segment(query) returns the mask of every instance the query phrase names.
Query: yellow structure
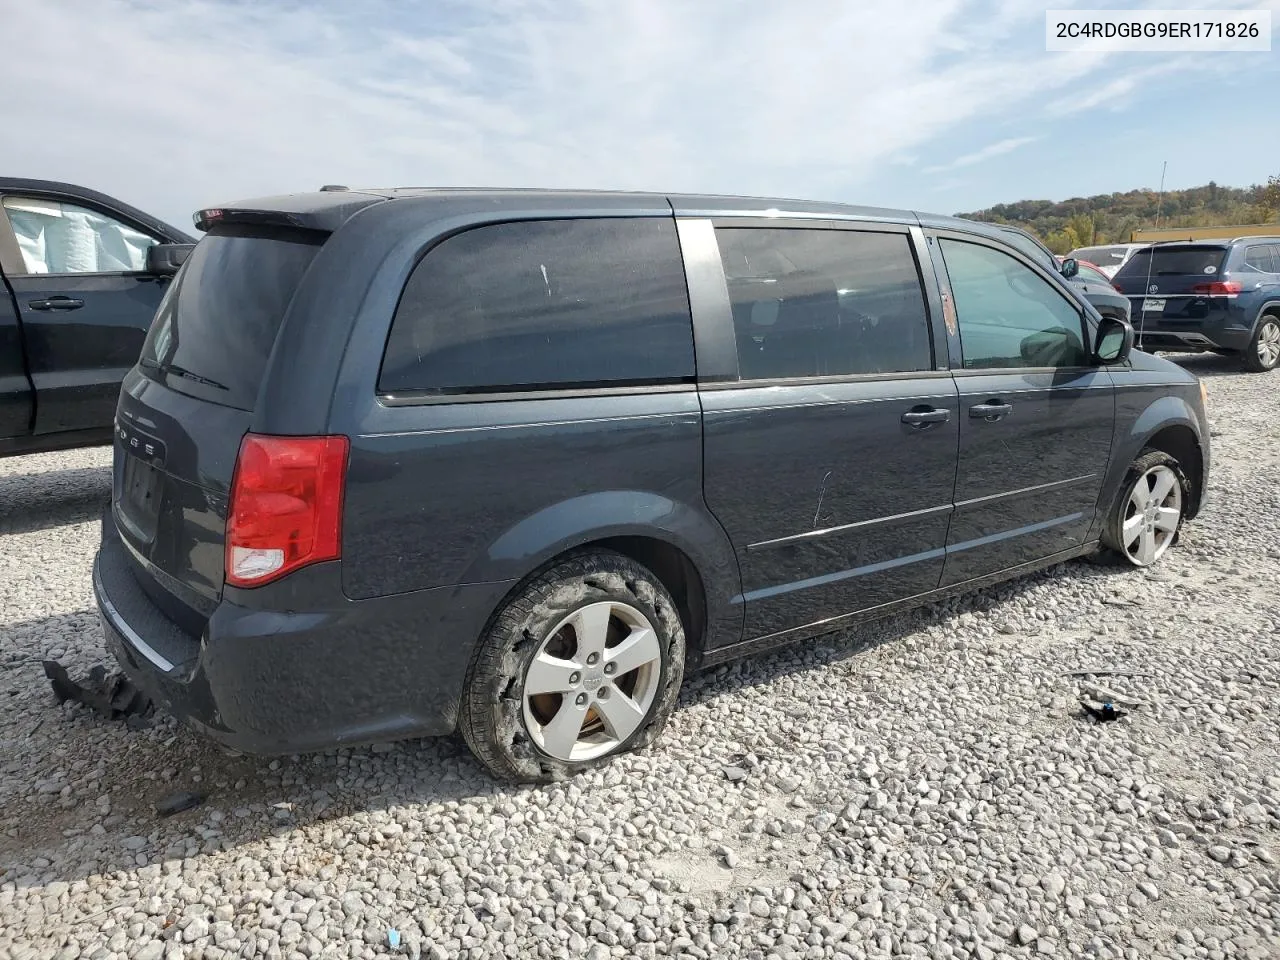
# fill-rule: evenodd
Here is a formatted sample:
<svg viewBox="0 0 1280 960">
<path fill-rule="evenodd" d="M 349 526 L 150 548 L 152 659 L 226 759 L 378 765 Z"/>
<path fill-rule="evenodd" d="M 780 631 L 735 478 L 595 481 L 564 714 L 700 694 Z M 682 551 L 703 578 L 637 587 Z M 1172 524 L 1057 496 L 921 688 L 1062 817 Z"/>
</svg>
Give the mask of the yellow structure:
<svg viewBox="0 0 1280 960">
<path fill-rule="evenodd" d="M 1249 236 L 1280 236 L 1280 223 L 1265 224 L 1212 226 L 1208 227 L 1182 227 L 1159 230 L 1143 229 L 1132 231 L 1130 235 L 1130 242 L 1136 243 L 1161 241 L 1227 239 Z"/>
</svg>

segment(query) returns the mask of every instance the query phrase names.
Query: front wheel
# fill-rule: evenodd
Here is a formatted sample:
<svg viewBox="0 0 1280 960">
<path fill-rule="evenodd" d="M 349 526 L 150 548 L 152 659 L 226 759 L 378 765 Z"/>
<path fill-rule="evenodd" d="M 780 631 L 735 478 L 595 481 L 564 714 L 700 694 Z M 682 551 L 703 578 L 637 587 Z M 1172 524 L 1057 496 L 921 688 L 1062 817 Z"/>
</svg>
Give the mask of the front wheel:
<svg viewBox="0 0 1280 960">
<path fill-rule="evenodd" d="M 1111 511 L 1103 536 L 1104 544 L 1134 566 L 1146 567 L 1155 563 L 1176 540 L 1182 524 L 1189 486 L 1177 459 L 1159 450 L 1148 450 L 1139 456 L 1130 467 L 1116 502 Z"/>
<path fill-rule="evenodd" d="M 1268 314 L 1260 319 L 1256 328 L 1250 345 L 1244 352 L 1242 356 L 1244 368 L 1251 372 L 1265 372 L 1276 368 L 1280 363 L 1280 318 Z"/>
<path fill-rule="evenodd" d="M 618 754 L 650 744 L 657 737 L 675 707 L 685 660 L 685 631 L 669 592 L 650 571 L 621 554 L 600 550 L 569 557 L 544 571 L 505 604 L 481 639 L 469 669 L 460 707 L 459 725 L 464 738 L 477 758 L 496 776 L 517 781 L 561 780 Z"/>
</svg>

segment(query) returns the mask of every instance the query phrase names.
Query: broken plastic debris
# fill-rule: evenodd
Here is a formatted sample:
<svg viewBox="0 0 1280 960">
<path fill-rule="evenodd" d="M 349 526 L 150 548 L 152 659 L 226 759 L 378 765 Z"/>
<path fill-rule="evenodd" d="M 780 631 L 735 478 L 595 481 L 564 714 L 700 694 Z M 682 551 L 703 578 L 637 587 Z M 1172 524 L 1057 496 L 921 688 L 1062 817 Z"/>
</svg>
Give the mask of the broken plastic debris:
<svg viewBox="0 0 1280 960">
<path fill-rule="evenodd" d="M 1127 711 L 1117 709 L 1113 703 L 1096 701 L 1082 698 L 1080 702 L 1086 713 L 1099 722 L 1105 722 L 1117 720 L 1126 715 Z"/>
<path fill-rule="evenodd" d="M 117 672 L 108 675 L 101 665 L 93 667 L 83 683 L 74 682 L 69 677 L 65 668 L 58 661 L 46 660 L 41 662 L 46 676 L 50 681 L 54 693 L 60 704 L 70 700 L 88 706 L 105 719 L 116 720 L 134 717 L 144 717 L 152 711 L 151 699 L 133 684 L 123 673 Z"/>
<path fill-rule="evenodd" d="M 389 947 L 394 950 L 399 948 L 401 939 L 399 931 L 395 928 L 388 928 L 387 933 L 387 938 Z"/>
<path fill-rule="evenodd" d="M 1079 687 L 1087 699 L 1105 704 L 1112 704 L 1116 707 L 1134 709 L 1145 705 L 1145 701 L 1135 697 L 1126 695 L 1099 684 L 1082 682 Z"/>
</svg>

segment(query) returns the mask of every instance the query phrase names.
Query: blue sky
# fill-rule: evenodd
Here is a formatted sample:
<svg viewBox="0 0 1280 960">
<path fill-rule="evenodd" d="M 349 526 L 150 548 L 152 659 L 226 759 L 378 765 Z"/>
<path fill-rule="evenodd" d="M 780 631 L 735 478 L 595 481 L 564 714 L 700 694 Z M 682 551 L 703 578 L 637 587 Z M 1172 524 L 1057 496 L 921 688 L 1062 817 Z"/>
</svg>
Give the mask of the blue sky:
<svg viewBox="0 0 1280 960">
<path fill-rule="evenodd" d="M 754 0 L 475 0 L 464 2 L 301 3 L 290 0 L 5 0 L 6 56 L 0 60 L 0 88 L 13 92 L 0 129 L 0 173 L 74 181 L 106 191 L 186 227 L 195 208 L 252 196 L 314 189 L 320 185 L 517 185 L 745 193 L 906 207 L 948 213 L 1028 198 L 1056 199 L 1157 185 L 1164 159 L 1171 189 L 1209 181 L 1241 187 L 1280 172 L 1280 38 L 1270 53 L 1187 54 L 1045 53 L 1044 4 L 1011 0 L 916 0 L 770 3 Z M 1280 0 L 1183 4 L 1160 0 L 1155 8 L 1272 8 L 1274 29 L 1280 26 Z M 1093 0 L 1053 7 L 1142 7 Z M 30 58 L 16 55 L 22 37 L 31 37 Z"/>
</svg>

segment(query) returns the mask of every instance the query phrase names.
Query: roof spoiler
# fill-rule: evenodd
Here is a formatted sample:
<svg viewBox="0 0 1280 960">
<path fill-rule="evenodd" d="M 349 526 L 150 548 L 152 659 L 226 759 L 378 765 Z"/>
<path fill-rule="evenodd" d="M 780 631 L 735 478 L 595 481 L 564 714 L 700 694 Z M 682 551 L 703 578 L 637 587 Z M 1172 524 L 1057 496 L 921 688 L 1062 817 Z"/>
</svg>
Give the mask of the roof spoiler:
<svg viewBox="0 0 1280 960">
<path fill-rule="evenodd" d="M 278 227 L 315 230 L 326 232 L 314 222 L 315 218 L 304 214 L 273 210 L 261 210 L 223 207 L 199 210 L 193 216 L 194 225 L 198 230 L 206 232 L 214 226 L 222 224 L 268 227 Z"/>
<path fill-rule="evenodd" d="M 386 202 L 386 197 L 345 189 L 337 189 L 337 185 L 328 185 L 318 192 L 246 199 L 199 210 L 192 219 L 199 230 L 206 231 L 217 224 L 234 224 L 244 226 L 309 230 L 327 234 L 337 230 L 345 221 L 365 207 Z"/>
</svg>

